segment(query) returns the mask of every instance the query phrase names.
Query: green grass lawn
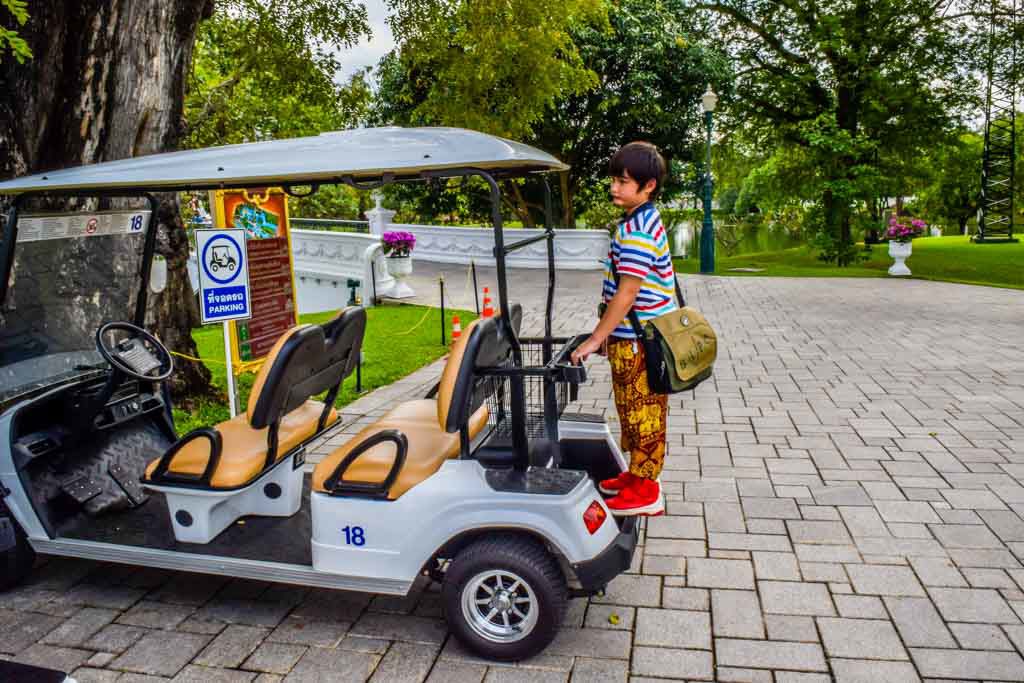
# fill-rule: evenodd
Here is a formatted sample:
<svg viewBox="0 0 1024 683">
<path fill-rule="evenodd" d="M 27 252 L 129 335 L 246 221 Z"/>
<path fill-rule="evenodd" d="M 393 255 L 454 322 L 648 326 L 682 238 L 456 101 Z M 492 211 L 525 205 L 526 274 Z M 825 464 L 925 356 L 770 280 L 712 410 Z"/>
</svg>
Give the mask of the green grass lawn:
<svg viewBox="0 0 1024 683">
<path fill-rule="evenodd" d="M 1024 242 L 1004 244 L 973 244 L 964 236 L 918 238 L 913 241 L 913 252 L 906 262 L 915 278 L 1024 289 Z M 887 270 L 893 261 L 885 244 L 874 245 L 869 259 L 844 268 L 820 261 L 814 251 L 807 247 L 729 257 L 719 254 L 716 264 L 716 274 L 744 276 L 823 277 L 887 277 Z M 699 258 L 696 254 L 688 259 L 675 259 L 676 269 L 682 273 L 699 273 Z M 734 272 L 730 268 L 760 268 L 764 272 Z"/>
<path fill-rule="evenodd" d="M 442 346 L 440 336 L 440 309 L 409 305 L 373 307 L 367 310 L 367 326 L 363 344 L 362 389 L 367 391 L 389 384 L 446 354 L 449 347 Z M 222 326 L 216 325 L 193 330 L 193 336 L 201 358 L 208 361 L 207 366 L 211 371 L 215 388 L 225 396 L 219 401 L 205 399 L 177 402 L 182 406 L 174 409 L 175 424 L 179 434 L 228 419 L 226 372 Z M 244 411 L 256 373 L 246 373 L 238 377 L 237 386 L 239 396 L 238 405 Z M 357 399 L 355 372 L 344 383 L 335 405 L 341 407 Z M 477 316 L 470 311 L 446 309 L 446 334 L 450 344 L 451 316 L 458 314 L 463 329 Z M 334 317 L 334 312 L 300 315 L 302 323 L 323 323 Z M 176 358 L 176 363 L 186 363 L 194 361 Z"/>
</svg>

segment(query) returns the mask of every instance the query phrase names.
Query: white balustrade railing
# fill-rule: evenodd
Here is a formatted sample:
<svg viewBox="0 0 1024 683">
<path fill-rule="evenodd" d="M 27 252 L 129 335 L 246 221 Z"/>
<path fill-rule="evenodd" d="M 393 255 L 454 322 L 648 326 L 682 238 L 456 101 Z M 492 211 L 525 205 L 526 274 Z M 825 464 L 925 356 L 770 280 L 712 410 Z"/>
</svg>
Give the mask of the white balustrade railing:
<svg viewBox="0 0 1024 683">
<path fill-rule="evenodd" d="M 379 295 L 385 295 L 394 284 L 394 279 L 387 273 L 379 237 L 367 234 L 293 229 L 291 233 L 292 250 L 299 310 L 304 313 L 339 309 L 347 304 L 351 290 L 346 286 L 349 279 L 360 280 L 358 292 L 364 306 L 372 306 L 374 284 Z"/>
<path fill-rule="evenodd" d="M 386 229 L 390 231 L 408 231 L 416 236 L 414 258 L 418 261 L 459 264 L 468 264 L 473 260 L 479 265 L 493 265 L 494 231 L 490 228 L 453 227 L 390 223 Z M 555 231 L 555 264 L 557 269 L 582 270 L 596 270 L 601 268 L 609 247 L 609 236 L 605 230 L 568 229 Z M 545 241 L 539 241 L 507 255 L 506 263 L 509 268 L 547 268 L 547 246 Z M 513 229 L 504 229 L 503 236 L 506 245 L 543 234 L 543 229 Z"/>
</svg>

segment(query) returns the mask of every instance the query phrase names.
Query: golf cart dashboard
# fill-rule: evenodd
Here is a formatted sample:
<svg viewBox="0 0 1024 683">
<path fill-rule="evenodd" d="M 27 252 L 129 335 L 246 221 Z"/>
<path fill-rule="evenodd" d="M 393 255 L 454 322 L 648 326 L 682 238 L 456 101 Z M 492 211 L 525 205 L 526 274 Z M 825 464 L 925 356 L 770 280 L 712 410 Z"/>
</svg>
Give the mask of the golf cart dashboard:
<svg viewBox="0 0 1024 683">
<path fill-rule="evenodd" d="M 67 387 L 47 396 L 32 404 L 21 409 L 15 417 L 12 438 L 12 452 L 18 467 L 38 458 L 56 453 L 76 437 L 74 416 L 104 387 L 104 381 L 94 382 Z M 152 392 L 153 388 L 137 381 L 128 381 L 118 388 L 95 418 L 90 429 L 94 431 L 105 431 L 144 415 L 164 410 L 165 404 L 161 394 Z"/>
</svg>

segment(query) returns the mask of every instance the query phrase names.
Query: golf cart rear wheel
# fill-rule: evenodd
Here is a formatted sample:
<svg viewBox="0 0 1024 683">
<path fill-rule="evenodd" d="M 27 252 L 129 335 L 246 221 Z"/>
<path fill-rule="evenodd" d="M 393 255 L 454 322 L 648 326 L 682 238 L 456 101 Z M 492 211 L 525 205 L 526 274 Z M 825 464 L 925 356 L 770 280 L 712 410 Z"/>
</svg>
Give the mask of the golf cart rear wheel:
<svg viewBox="0 0 1024 683">
<path fill-rule="evenodd" d="M 17 585 L 28 575 L 33 567 L 36 556 L 35 552 L 29 544 L 25 535 L 16 521 L 9 514 L 0 503 L 0 517 L 5 517 L 13 525 L 14 539 L 14 546 L 0 553 L 0 591 L 4 591 Z"/>
<path fill-rule="evenodd" d="M 503 535 L 474 542 L 460 552 L 452 561 L 445 574 L 442 590 L 443 603 L 449 628 L 467 648 L 486 658 L 504 661 L 516 661 L 530 657 L 542 651 L 554 638 L 562 621 L 567 603 L 567 590 L 565 578 L 556 560 L 541 543 L 526 537 Z"/>
</svg>

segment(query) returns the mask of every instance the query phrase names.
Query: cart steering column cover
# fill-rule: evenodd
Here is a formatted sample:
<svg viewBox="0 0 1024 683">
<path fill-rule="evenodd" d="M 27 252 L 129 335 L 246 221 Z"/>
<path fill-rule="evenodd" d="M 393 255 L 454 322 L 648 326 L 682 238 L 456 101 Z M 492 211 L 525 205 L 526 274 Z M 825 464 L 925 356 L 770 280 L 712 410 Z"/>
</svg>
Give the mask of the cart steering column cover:
<svg viewBox="0 0 1024 683">
<path fill-rule="evenodd" d="M 434 176 L 444 176 L 447 169 L 460 176 L 468 168 L 484 170 L 501 177 L 525 175 L 532 172 L 561 171 L 569 167 L 549 154 L 522 143 L 460 128 L 418 128 L 383 127 L 330 132 L 317 136 L 232 145 L 150 155 L 25 176 L 0 183 L 0 196 L 33 192 L 73 192 L 141 189 L 148 191 L 191 190 L 283 185 L 287 188 L 329 182 L 358 183 L 420 179 L 427 170 Z"/>
</svg>

